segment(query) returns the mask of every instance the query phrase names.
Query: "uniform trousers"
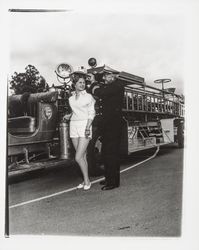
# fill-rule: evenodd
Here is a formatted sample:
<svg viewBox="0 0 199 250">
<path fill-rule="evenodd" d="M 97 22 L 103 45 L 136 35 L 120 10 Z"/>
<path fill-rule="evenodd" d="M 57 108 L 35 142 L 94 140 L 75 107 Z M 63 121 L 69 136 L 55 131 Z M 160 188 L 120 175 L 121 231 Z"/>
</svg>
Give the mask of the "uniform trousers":
<svg viewBox="0 0 199 250">
<path fill-rule="evenodd" d="M 122 118 L 117 116 L 116 117 L 112 117 L 112 119 L 111 119 L 106 120 L 105 118 L 103 123 L 102 121 L 102 132 L 101 130 L 102 136 L 102 157 L 104 164 L 104 173 L 106 184 L 106 185 L 111 186 L 119 186 L 120 184 L 120 147 L 122 128 Z"/>
</svg>

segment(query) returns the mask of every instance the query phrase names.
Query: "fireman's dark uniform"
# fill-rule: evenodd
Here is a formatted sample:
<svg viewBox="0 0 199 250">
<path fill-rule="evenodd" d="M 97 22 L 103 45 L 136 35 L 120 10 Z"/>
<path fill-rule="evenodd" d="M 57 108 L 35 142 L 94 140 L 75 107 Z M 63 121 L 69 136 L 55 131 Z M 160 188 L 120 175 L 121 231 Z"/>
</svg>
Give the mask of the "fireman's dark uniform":
<svg viewBox="0 0 199 250">
<path fill-rule="evenodd" d="M 117 79 L 114 81 L 106 85 L 100 86 L 100 88 L 97 88 L 97 82 L 92 85 L 90 90 L 93 95 L 98 97 L 101 99 L 102 109 L 101 131 L 102 135 L 102 155 L 104 163 L 105 171 L 105 178 L 106 186 L 118 187 L 120 184 L 120 160 L 119 153 L 121 136 L 122 128 L 122 110 L 124 94 L 124 88 L 121 82 Z"/>
</svg>

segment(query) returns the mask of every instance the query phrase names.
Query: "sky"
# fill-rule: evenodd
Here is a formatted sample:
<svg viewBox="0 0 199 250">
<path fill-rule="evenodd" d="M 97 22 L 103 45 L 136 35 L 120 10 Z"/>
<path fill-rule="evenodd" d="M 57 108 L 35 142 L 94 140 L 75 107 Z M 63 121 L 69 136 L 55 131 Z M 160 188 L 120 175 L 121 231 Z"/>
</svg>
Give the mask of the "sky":
<svg viewBox="0 0 199 250">
<path fill-rule="evenodd" d="M 72 65 L 74 69 L 80 66 L 88 67 L 88 59 L 91 57 L 96 57 L 99 67 L 105 64 L 119 71 L 125 71 L 145 78 L 146 84 L 160 87 L 162 86 L 153 83 L 155 79 L 164 78 L 172 79 L 171 83 L 166 84 L 165 87 L 176 87 L 176 93 L 183 93 L 184 40 L 184 36 L 185 28 L 183 15 L 179 13 L 138 13 L 126 10 L 106 11 L 100 10 L 88 11 L 84 11 L 72 9 L 68 11 L 59 13 L 9 13 L 9 52 L 10 56 L 9 69 L 9 77 L 15 72 L 24 72 L 27 65 L 31 64 L 35 66 L 50 85 L 55 84 L 59 84 L 54 71 L 59 63 L 65 62 Z"/>
</svg>

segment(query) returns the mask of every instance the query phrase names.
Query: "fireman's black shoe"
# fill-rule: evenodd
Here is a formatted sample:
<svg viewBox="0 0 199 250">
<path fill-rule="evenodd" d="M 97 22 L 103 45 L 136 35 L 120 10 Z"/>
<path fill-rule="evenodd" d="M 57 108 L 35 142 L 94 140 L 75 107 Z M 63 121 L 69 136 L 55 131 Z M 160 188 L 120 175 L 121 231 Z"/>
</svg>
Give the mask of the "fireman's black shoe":
<svg viewBox="0 0 199 250">
<path fill-rule="evenodd" d="M 106 185 L 106 183 L 107 185 L 106 180 L 103 180 L 98 183 L 101 185 Z"/>
<path fill-rule="evenodd" d="M 106 190 L 111 190 L 115 188 L 119 187 L 119 185 L 106 185 L 102 187 L 101 190 L 105 191 Z"/>
</svg>

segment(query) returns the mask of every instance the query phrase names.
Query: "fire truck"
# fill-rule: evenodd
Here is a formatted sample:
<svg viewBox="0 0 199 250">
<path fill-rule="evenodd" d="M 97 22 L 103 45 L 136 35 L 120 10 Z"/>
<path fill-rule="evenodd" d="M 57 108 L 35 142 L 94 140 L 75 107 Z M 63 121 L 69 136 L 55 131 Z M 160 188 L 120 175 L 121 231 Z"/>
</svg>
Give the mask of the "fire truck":
<svg viewBox="0 0 199 250">
<path fill-rule="evenodd" d="M 57 66 L 55 71 L 57 78 L 61 85 L 52 87 L 48 92 L 31 94 L 25 93 L 22 95 L 13 95 L 8 97 L 8 116 L 7 127 L 8 133 L 7 140 L 8 172 L 19 171 L 21 169 L 31 169 L 44 168 L 47 166 L 67 165 L 67 162 L 74 161 L 74 150 L 69 135 L 69 123 L 62 118 L 66 113 L 70 111 L 68 100 L 71 94 L 71 74 L 73 71 L 73 67 L 66 63 L 62 63 Z M 182 95 L 175 94 L 173 89 L 165 89 L 164 84 L 171 81 L 168 79 L 158 79 L 154 82 L 162 84 L 162 88 L 157 88 L 146 84 L 144 78 L 122 71 L 117 71 L 105 65 L 97 67 L 95 58 L 90 58 L 88 73 L 94 74 L 96 79 L 103 84 L 102 72 L 106 69 L 112 70 L 125 87 L 125 92 L 123 106 L 123 129 L 120 150 L 121 155 L 126 156 L 138 151 L 144 150 L 173 143 L 175 143 L 180 147 L 184 147 L 184 99 Z M 87 151 L 87 155 L 90 175 L 99 175 L 103 170 L 103 163 L 101 157 L 101 144 L 100 125 L 101 117 L 100 100 L 96 100 L 96 115 L 93 124 L 93 137 L 89 144 Z M 89 78 L 87 82 L 89 86 Z"/>
</svg>

